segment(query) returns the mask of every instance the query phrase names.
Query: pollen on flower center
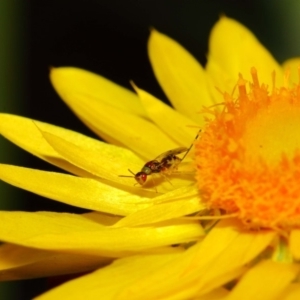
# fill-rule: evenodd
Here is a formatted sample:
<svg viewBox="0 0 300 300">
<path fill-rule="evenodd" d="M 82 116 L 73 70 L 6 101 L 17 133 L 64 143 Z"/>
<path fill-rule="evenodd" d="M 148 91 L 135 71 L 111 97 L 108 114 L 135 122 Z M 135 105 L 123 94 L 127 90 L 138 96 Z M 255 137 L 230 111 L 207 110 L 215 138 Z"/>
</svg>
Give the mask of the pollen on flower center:
<svg viewBox="0 0 300 300">
<path fill-rule="evenodd" d="M 224 94 L 224 108 L 220 110 L 211 110 L 214 116 L 214 120 L 208 121 L 201 137 L 196 143 L 196 159 L 198 184 L 204 200 L 210 208 L 220 209 L 230 213 L 235 213 L 246 224 L 253 227 L 289 228 L 300 225 L 300 130 L 300 85 L 296 85 L 291 88 L 287 86 L 277 88 L 273 87 L 272 91 L 268 93 L 268 87 L 259 83 L 256 69 L 252 68 L 252 81 L 249 85 L 241 75 L 238 81 L 238 96 L 236 100 L 228 94 Z"/>
<path fill-rule="evenodd" d="M 291 159 L 295 153 L 295 149 L 300 149 L 300 136 L 299 132 L 300 124 L 300 108 L 299 101 L 293 93 L 292 91 L 287 91 L 284 89 L 273 97 L 271 96 L 271 101 L 269 104 L 257 111 L 256 115 L 247 122 L 243 139 L 247 155 L 257 157 L 262 156 L 266 161 L 276 163 L 281 157 L 284 152 Z M 289 92 L 288 98 L 283 99 L 285 98 Z"/>
</svg>

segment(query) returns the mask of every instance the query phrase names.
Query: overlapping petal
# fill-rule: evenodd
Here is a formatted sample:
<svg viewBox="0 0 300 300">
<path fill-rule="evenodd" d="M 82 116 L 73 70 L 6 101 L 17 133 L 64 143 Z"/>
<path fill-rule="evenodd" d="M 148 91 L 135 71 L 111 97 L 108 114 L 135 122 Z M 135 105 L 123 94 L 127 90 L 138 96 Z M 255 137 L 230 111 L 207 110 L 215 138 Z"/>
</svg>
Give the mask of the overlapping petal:
<svg viewBox="0 0 300 300">
<path fill-rule="evenodd" d="M 108 154 L 99 156 L 99 152 L 93 149 L 89 149 L 82 145 L 76 145 L 46 132 L 43 132 L 44 137 L 53 148 L 70 162 L 75 165 L 76 165 L 82 169 L 87 171 L 101 179 L 109 180 L 111 182 L 124 184 L 132 189 L 133 185 L 133 179 L 124 178 L 119 176 L 119 175 L 128 173 L 128 159 L 123 159 L 121 155 L 117 155 L 112 151 L 106 153 Z M 190 176 L 178 176 L 173 178 L 173 184 L 171 187 L 180 185 L 187 185 L 185 184 L 194 178 Z M 144 163 L 138 159 L 130 160 L 130 166 L 135 170 L 140 170 Z M 158 178 L 162 183 L 160 186 L 160 191 L 170 188 L 170 184 L 163 179 L 165 178 Z M 144 190 L 139 189 L 142 195 Z M 151 192 L 157 193 L 156 189 Z M 136 160 L 140 163 L 135 163 Z M 115 152 L 119 154 L 119 151 Z M 151 181 L 154 181 L 153 177 Z"/>
<path fill-rule="evenodd" d="M 32 169 L 0 164 L 0 178 L 4 181 L 18 187 L 42 196 L 71 205 L 87 209 L 109 213 L 117 215 L 126 215 L 153 205 L 154 201 L 146 197 L 154 193 L 150 191 L 140 189 L 139 194 L 133 194 L 133 193 L 89 178 L 85 178 L 53 172 L 49 172 Z"/>
<path fill-rule="evenodd" d="M 62 67 L 58 68 L 51 68 L 50 77 L 52 83 L 59 95 L 68 102 L 68 98 L 71 102 L 74 95 L 82 98 L 83 101 L 87 101 L 84 99 L 95 99 L 100 106 L 102 101 L 103 102 L 118 109 L 119 110 L 143 117 L 147 117 L 136 95 L 131 91 L 97 74 L 81 69 L 73 67 Z M 72 89 L 68 88 L 72 86 Z"/>
<path fill-rule="evenodd" d="M 200 116 L 196 113 L 201 110 L 203 105 L 207 106 L 212 104 L 210 96 L 208 92 L 206 74 L 202 67 L 193 56 L 189 53 L 179 44 L 174 40 L 163 34 L 155 30 L 152 30 L 148 44 L 148 50 L 149 56 L 154 73 L 164 91 L 174 106 L 179 112 L 195 121 L 198 125 L 203 125 L 204 121 L 203 117 Z"/>
<path fill-rule="evenodd" d="M 0 281 L 12 280 L 27 279 L 41 277 L 46 277 L 90 271 L 104 266 L 110 263 L 113 259 L 99 256 L 93 256 L 85 254 L 79 254 L 48 251 L 24 247 L 12 244 L 7 244 L 0 246 Z"/>
<path fill-rule="evenodd" d="M 274 236 L 272 233 L 261 233 L 257 235 L 253 233 L 245 233 L 239 230 L 236 223 L 229 221 L 224 221 L 211 231 L 202 243 L 198 243 L 182 253 L 138 256 L 121 259 L 109 266 L 93 273 L 70 282 L 47 293 L 37 299 L 51 299 L 60 298 L 70 294 L 72 299 L 79 299 L 74 292 L 75 285 L 83 287 L 80 296 L 86 299 L 93 299 L 97 294 L 106 299 L 189 299 L 196 296 L 200 296 L 217 291 L 219 285 L 243 274 L 245 264 L 249 262 L 271 242 Z"/>
<path fill-rule="evenodd" d="M 141 251 L 145 251 L 174 244 L 178 244 L 193 241 L 199 239 L 203 234 L 202 228 L 197 222 L 182 220 L 172 220 L 159 224 L 155 227 L 127 228 L 116 228 L 103 224 L 103 218 L 102 214 L 96 213 L 85 215 L 65 214 L 45 212 L 28 213 L 26 212 L 0 212 L 0 216 L 3 225 L 0 228 L 0 240 L 7 242 L 16 244 L 27 247 L 32 247 L 37 249 L 52 250 L 71 253 L 95 255 L 114 257 L 124 256 Z"/>
<path fill-rule="evenodd" d="M 66 165 L 62 158 L 46 141 L 43 137 L 39 129 L 40 128 L 45 129 L 45 126 L 51 132 L 60 130 L 67 135 L 71 134 L 71 132 L 65 129 L 30 119 L 18 116 L 0 113 L 0 131 L 3 136 L 20 147 L 36 156 L 49 162 L 57 165 L 68 170 L 69 169 L 73 170 L 72 166 Z M 75 174 L 78 173 L 74 171 Z"/>
<path fill-rule="evenodd" d="M 251 300 L 257 298 L 259 294 L 260 299 L 268 300 L 281 299 L 285 299 L 284 295 L 284 291 L 287 286 L 295 279 L 299 271 L 299 265 L 293 264 L 286 264 L 278 263 L 271 261 L 263 261 L 256 266 L 251 269 L 243 276 L 241 280 L 226 299 L 231 300 L 241 300 L 239 299 Z"/>
<path fill-rule="evenodd" d="M 189 146 L 195 135 L 195 128 L 199 128 L 199 125 L 191 119 L 181 114 L 159 100 L 147 92 L 135 86 L 134 87 L 150 119 L 162 129 L 166 134 L 171 136 L 180 146 Z"/>
<path fill-rule="evenodd" d="M 276 74 L 276 82 L 282 83 L 283 75 L 282 68 L 276 61 L 271 54 L 246 27 L 234 20 L 226 17 L 222 17 L 213 28 L 210 36 L 209 45 L 208 62 L 206 66 L 206 70 L 210 79 L 210 89 L 214 98 L 217 103 L 223 102 L 222 96 L 216 89 L 223 92 L 227 92 L 231 94 L 239 76 L 240 72 L 247 81 L 249 79 L 251 67 L 255 67 L 259 73 L 260 81 L 272 88 L 273 87 L 272 76 L 274 70 Z"/>
<path fill-rule="evenodd" d="M 70 80 L 63 82 L 60 81 L 61 74 L 65 72 L 64 68 L 57 73 L 54 68 L 50 76 L 55 87 L 59 82 L 59 92 L 63 99 L 88 126 L 100 136 L 104 136 L 110 142 L 132 149 L 142 157 L 148 159 L 152 159 L 167 149 L 175 148 L 178 146 L 169 136 L 165 134 L 156 126 L 148 120 L 136 114 L 126 111 L 100 100 L 101 94 L 97 97 L 92 97 L 88 94 L 84 94 L 79 90 L 73 90 L 73 85 L 69 84 Z M 70 74 L 67 69 L 64 78 Z M 152 146 L 155 140 L 155 147 Z M 55 77 L 59 74 L 58 79 Z"/>
<path fill-rule="evenodd" d="M 153 200 L 154 205 L 148 207 L 142 208 L 134 213 L 129 214 L 127 217 L 123 218 L 114 225 L 116 227 L 132 226 L 136 226 L 154 223 L 172 219 L 191 214 L 198 212 L 205 209 L 205 205 L 199 201 L 199 193 L 195 186 L 188 186 L 176 189 L 172 192 L 167 193 L 154 199 Z"/>
<path fill-rule="evenodd" d="M 120 164 L 124 163 L 124 166 L 127 162 L 125 161 L 132 161 L 133 164 L 141 164 L 142 160 L 126 149 L 107 144 L 88 137 L 73 131 L 49 124 L 27 118 L 6 114 L 0 114 L 0 128 L 1 134 L 14 143 L 32 154 L 74 174 L 75 174 L 85 177 L 94 177 L 91 173 L 77 167 L 73 164 L 71 164 L 58 153 L 47 141 L 43 133 L 44 132 L 57 136 L 64 140 L 68 141 L 79 147 L 83 146 L 91 151 L 98 152 L 99 157 L 105 160 L 107 155 L 108 159 L 115 155 L 120 158 Z"/>
<path fill-rule="evenodd" d="M 171 254 L 158 255 L 144 256 L 137 256 L 116 261 L 108 268 L 101 269 L 83 277 L 70 281 L 59 287 L 48 292 L 41 296 L 36 298 L 40 300 L 55 299 L 95 299 L 99 298 L 99 294 L 104 299 L 117 299 L 118 293 L 129 285 L 146 276 L 150 273 L 158 270 L 166 264 L 178 257 L 181 255 L 177 253 L 173 253 Z M 80 286 L 80 293 L 78 293 L 78 286 Z"/>
<path fill-rule="evenodd" d="M 282 299 L 287 300 L 298 300 L 300 297 L 300 288 L 299 283 L 292 283 L 286 288 L 283 294 L 284 294 L 284 298 L 283 296 Z"/>
</svg>

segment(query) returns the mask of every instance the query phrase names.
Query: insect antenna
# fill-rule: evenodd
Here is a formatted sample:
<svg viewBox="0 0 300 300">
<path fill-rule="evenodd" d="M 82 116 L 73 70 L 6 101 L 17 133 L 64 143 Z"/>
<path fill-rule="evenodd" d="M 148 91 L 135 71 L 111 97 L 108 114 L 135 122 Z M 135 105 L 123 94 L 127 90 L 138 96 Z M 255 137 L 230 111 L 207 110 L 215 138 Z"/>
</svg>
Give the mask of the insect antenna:
<svg viewBox="0 0 300 300">
<path fill-rule="evenodd" d="M 127 175 L 119 175 L 119 177 L 126 177 L 135 178 L 135 176 L 136 174 L 129 169 L 128 170 L 132 175 L 133 173 L 133 176 Z"/>
<path fill-rule="evenodd" d="M 194 143 L 198 138 L 200 134 L 201 130 L 202 129 L 200 129 L 197 134 L 193 142 L 187 150 L 181 160 L 181 162 L 182 162 L 190 151 L 194 144 Z"/>
</svg>

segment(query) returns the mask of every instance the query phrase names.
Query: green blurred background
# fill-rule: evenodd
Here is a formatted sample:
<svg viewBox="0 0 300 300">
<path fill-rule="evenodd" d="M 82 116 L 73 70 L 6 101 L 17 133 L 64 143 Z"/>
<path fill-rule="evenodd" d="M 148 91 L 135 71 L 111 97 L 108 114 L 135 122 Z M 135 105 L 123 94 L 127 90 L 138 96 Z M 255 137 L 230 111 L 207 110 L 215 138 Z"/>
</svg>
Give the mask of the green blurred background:
<svg viewBox="0 0 300 300">
<path fill-rule="evenodd" d="M 209 1 L 199 0 L 145 0 L 141 1 L 127 0 L 96 0 L 80 1 L 62 0 L 42 1 L 0 0 L 0 35 L 1 39 L 0 50 L 0 112 L 17 114 L 41 120 L 78 131 L 88 135 L 95 136 L 82 125 L 55 94 L 48 80 L 48 71 L 50 66 L 72 65 L 99 73 L 116 82 L 129 88 L 129 80 L 133 80 L 139 86 L 166 101 L 165 97 L 155 80 L 147 56 L 146 45 L 150 27 L 154 27 L 174 38 L 187 48 L 198 60 L 204 63 L 210 29 L 222 14 L 237 19 L 254 32 L 259 39 L 274 55 L 279 62 L 300 54 L 299 22 L 300 2 L 295 0 L 244 0 L 213 0 Z M 42 210 L 76 212 L 81 211 L 19 190 L 0 182 L 0 208 L 4 210 L 20 210 L 35 211 Z M 30 299 L 46 290 L 49 286 L 46 278 L 9 283 L 0 283 L 0 299 Z M 0 162 L 48 170 L 57 170 L 29 155 L 1 138 L 0 143 Z"/>
</svg>

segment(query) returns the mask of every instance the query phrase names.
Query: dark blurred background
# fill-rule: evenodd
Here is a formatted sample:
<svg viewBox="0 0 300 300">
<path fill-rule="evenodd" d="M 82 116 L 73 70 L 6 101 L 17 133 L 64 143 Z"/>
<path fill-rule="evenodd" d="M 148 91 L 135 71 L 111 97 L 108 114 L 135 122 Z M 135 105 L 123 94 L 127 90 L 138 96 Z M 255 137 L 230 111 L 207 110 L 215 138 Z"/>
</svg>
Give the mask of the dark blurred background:
<svg viewBox="0 0 300 300">
<path fill-rule="evenodd" d="M 300 53 L 299 23 L 300 2 L 296 0 L 275 1 L 261 0 L 189 0 L 185 1 L 179 0 L 89 0 L 85 1 L 57 0 L 32 0 L 28 1 L 18 0 L 0 0 L 0 108 L 1 112 L 17 114 L 40 120 L 75 130 L 91 136 L 94 136 L 72 113 L 58 97 L 51 86 L 48 76 L 50 66 L 75 66 L 98 73 L 130 89 L 129 80 L 133 80 L 139 86 L 163 100 L 167 101 L 153 75 L 147 55 L 147 40 L 152 26 L 180 42 L 204 65 L 210 29 L 222 13 L 245 24 L 273 54 L 279 62 Z M 33 211 L 44 210 L 68 212 L 80 212 L 80 210 L 19 190 L 0 181 L 0 208 L 6 210 L 22 210 Z M 0 299 L 30 299 L 48 289 L 47 279 L 40 279 L 8 283 L 0 283 Z M 47 170 L 57 169 L 33 157 L 1 138 L 0 162 Z"/>
</svg>

